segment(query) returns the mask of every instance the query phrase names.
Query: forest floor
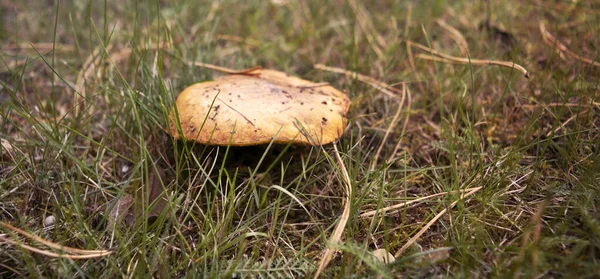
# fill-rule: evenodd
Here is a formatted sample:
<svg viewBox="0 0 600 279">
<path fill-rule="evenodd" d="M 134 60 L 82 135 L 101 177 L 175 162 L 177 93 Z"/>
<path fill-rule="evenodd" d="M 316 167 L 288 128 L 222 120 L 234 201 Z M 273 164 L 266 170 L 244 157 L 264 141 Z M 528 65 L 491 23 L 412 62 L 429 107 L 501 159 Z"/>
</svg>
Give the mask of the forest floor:
<svg viewBox="0 0 600 279">
<path fill-rule="evenodd" d="M 313 1 L 4 1 L 0 1 L 0 221 L 0 277 L 161 277 L 323 277 L 327 278 L 460 277 L 593 277 L 600 274 L 600 9 L 599 1 L 370 1 L 347 0 Z M 165 132 L 176 96 L 186 87 L 224 74 L 192 65 L 197 61 L 237 69 L 260 66 L 281 71 L 315 82 L 326 82 L 347 94 L 351 101 L 346 131 L 338 142 L 317 148 L 272 144 L 253 147 L 215 147 L 175 140 Z M 159 189 L 166 202 L 125 216 L 114 214 L 115 205 L 129 196 L 139 200 L 150 189 Z"/>
</svg>

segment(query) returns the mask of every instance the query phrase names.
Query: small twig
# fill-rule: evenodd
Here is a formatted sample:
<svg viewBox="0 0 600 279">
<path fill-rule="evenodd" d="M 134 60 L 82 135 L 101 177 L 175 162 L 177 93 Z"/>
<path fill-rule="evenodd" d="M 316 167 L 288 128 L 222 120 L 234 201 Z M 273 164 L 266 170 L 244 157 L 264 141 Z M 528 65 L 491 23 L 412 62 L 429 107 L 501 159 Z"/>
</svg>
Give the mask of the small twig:
<svg viewBox="0 0 600 279">
<path fill-rule="evenodd" d="M 336 144 L 334 144 L 334 153 L 338 166 L 340 169 L 343 179 L 344 188 L 346 193 L 345 201 L 343 211 L 339 221 L 333 233 L 330 238 L 328 247 L 326 249 L 322 259 L 321 259 L 318 269 L 313 278 L 317 278 L 328 265 L 332 259 L 336 249 L 329 246 L 339 243 L 350 215 L 351 199 L 352 193 L 352 189 L 350 177 L 337 148 Z"/>
<path fill-rule="evenodd" d="M 547 31 L 543 22 L 540 22 L 539 26 L 542 37 L 544 41 L 548 46 L 553 47 L 561 55 L 565 55 L 571 57 L 571 58 L 585 63 L 593 66 L 600 67 L 600 63 L 587 58 L 582 57 L 568 49 L 565 45 L 556 39 L 552 34 Z"/>
<path fill-rule="evenodd" d="M 392 92 L 393 91 L 397 93 L 401 93 L 401 91 L 385 83 L 379 81 L 375 79 L 355 72 L 346 70 L 341 68 L 332 67 L 321 64 L 314 64 L 314 68 L 327 71 L 343 74 L 351 78 L 354 78 L 371 86 L 379 90 L 383 93 L 394 98 L 398 95 Z"/>
<path fill-rule="evenodd" d="M 417 55 L 418 58 L 430 60 L 447 63 L 465 64 L 480 65 L 496 65 L 515 69 L 523 73 L 526 78 L 530 78 L 529 72 L 523 67 L 513 62 L 493 60 L 472 59 L 456 57 L 445 54 L 434 50 L 430 48 L 420 44 L 410 41 L 409 40 L 409 44 L 427 52 L 431 53 L 433 55 L 425 55 L 421 54 Z"/>
<path fill-rule="evenodd" d="M 440 218 L 450 209 L 454 207 L 459 201 L 479 191 L 483 187 L 476 187 L 467 193 L 463 193 L 459 199 L 450 204 L 448 208 L 446 208 L 441 211 L 431 220 L 418 232 L 412 237 L 396 252 L 395 257 L 397 258 L 419 238 Z"/>
</svg>

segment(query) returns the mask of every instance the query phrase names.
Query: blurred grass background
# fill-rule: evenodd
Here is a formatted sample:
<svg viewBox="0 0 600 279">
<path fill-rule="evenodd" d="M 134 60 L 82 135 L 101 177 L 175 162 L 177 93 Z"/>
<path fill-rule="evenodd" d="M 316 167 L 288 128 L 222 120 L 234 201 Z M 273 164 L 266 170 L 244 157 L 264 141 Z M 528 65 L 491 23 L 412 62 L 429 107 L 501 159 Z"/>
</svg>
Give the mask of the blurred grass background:
<svg viewBox="0 0 600 279">
<path fill-rule="evenodd" d="M 595 61 L 599 58 L 600 1 L 350 1 L 18 1 L 0 0 L 1 23 L 0 90 L 0 219 L 55 243 L 88 250 L 109 249 L 112 255 L 86 260 L 47 257 L 8 243 L 7 238 L 57 252 L 0 227 L 0 277 L 231 277 L 313 277 L 344 206 L 343 175 L 332 157 L 332 149 L 273 146 L 250 148 L 215 148 L 174 141 L 163 132 L 174 98 L 186 87 L 220 74 L 190 65 L 197 61 L 238 69 L 260 66 L 279 70 L 317 82 L 327 82 L 348 94 L 352 101 L 347 132 L 337 144 L 351 180 L 350 212 L 341 243 L 329 245 L 339 250 L 321 276 L 346 278 L 381 277 L 593 277 L 599 275 L 600 231 L 599 68 Z M 118 198 L 154 184 L 164 188 L 170 210 L 154 217 L 151 223 L 142 217 L 132 226 L 111 227 L 108 215 Z M 529 69 L 530 79 L 507 67 L 447 64 L 418 58 L 427 52 L 408 46 L 412 41 L 456 57 L 510 61 Z M 407 84 L 407 98 L 387 95 L 358 79 L 313 68 L 319 63 L 359 73 L 400 89 Z M 394 254 L 442 210 L 448 210 L 389 265 L 372 258 L 371 252 L 381 248 Z M 360 214 L 436 194 L 441 194 L 398 210 L 363 218 Z M 544 41 L 543 25 L 568 51 Z M 471 196 L 461 199 L 460 189 L 483 187 Z"/>
</svg>

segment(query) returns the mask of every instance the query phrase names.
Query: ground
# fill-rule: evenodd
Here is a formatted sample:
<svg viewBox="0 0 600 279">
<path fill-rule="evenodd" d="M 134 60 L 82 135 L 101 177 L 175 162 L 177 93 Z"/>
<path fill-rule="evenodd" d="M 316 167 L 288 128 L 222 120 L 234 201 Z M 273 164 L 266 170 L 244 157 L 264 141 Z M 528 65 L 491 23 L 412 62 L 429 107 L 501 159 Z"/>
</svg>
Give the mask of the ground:
<svg viewBox="0 0 600 279">
<path fill-rule="evenodd" d="M 354 1 L 20 1 L 0 0 L 0 65 L 0 277 L 180 277 L 193 274 L 198 277 L 379 277 L 593 277 L 600 273 L 600 75 L 600 1 Z M 215 147 L 176 140 L 166 133 L 170 111 L 179 92 L 191 84 L 213 79 L 223 73 L 195 66 L 196 61 L 240 70 L 257 66 L 278 70 L 316 82 L 326 82 L 346 93 L 351 100 L 346 131 L 338 142 L 320 147 L 276 145 L 249 147 Z M 138 200 L 148 193 L 165 196 L 152 206 L 137 207 L 127 216 L 112 209 L 129 194 Z M 379 248 L 396 257 L 387 264 L 372 255 Z M 77 259 L 87 252 L 89 259 Z"/>
</svg>

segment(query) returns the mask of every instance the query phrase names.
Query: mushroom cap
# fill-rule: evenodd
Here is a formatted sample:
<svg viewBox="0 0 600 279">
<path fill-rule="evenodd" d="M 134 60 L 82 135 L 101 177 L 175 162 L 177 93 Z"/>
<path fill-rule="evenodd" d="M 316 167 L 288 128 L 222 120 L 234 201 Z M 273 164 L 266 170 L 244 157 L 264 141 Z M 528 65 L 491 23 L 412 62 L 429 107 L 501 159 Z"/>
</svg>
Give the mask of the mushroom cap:
<svg viewBox="0 0 600 279">
<path fill-rule="evenodd" d="M 185 89 L 176 99 L 176 110 L 171 111 L 170 134 L 177 139 L 181 137 L 205 144 L 228 146 L 243 146 L 265 144 L 271 142 L 283 144 L 289 143 L 307 145 L 321 145 L 336 141 L 343 133 L 347 121 L 346 116 L 350 101 L 344 93 L 326 84 L 318 84 L 274 70 L 261 69 L 252 71 L 251 74 L 238 74 L 223 76 L 211 81 L 194 84 Z"/>
</svg>

